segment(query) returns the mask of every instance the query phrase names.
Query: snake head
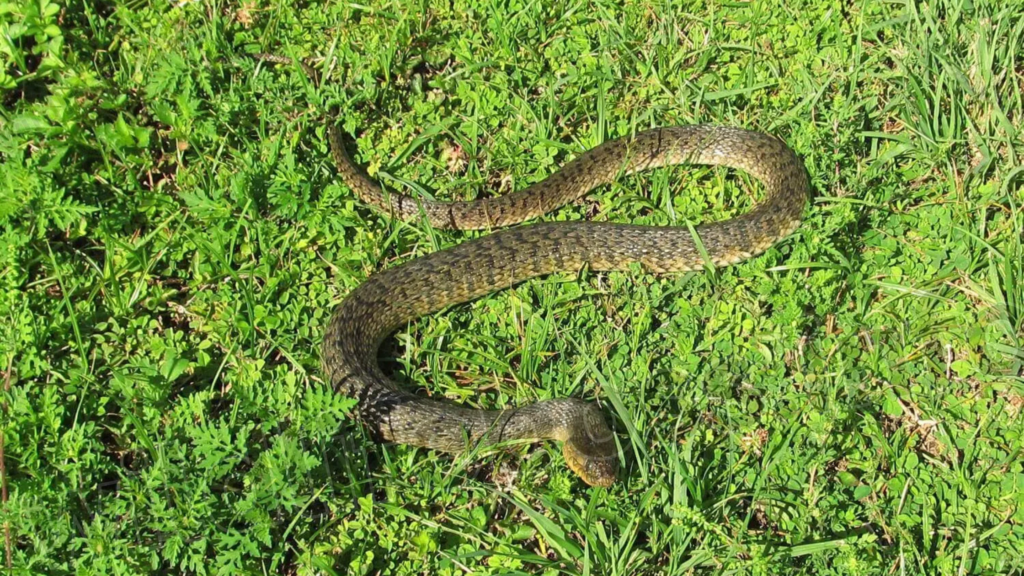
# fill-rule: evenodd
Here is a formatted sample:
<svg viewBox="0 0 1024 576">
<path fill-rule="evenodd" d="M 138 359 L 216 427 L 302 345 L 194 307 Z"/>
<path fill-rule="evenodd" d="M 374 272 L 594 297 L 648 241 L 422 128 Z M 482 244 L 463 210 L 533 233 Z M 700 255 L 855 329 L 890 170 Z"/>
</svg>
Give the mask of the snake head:
<svg viewBox="0 0 1024 576">
<path fill-rule="evenodd" d="M 594 486 L 609 487 L 614 483 L 618 469 L 618 454 L 613 435 L 598 408 L 592 404 L 585 404 L 574 424 L 571 434 L 563 443 L 563 453 L 569 468 L 577 474 L 588 484 Z"/>
</svg>

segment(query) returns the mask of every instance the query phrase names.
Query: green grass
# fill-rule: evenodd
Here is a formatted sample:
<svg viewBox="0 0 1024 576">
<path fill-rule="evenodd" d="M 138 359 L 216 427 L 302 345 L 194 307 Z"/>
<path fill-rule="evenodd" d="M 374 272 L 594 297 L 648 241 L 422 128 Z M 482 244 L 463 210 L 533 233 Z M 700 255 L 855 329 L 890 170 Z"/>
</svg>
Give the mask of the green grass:
<svg viewBox="0 0 1024 576">
<path fill-rule="evenodd" d="M 997 0 L 910 2 L 568 2 L 210 3 L 14 0 L 1 8 L 0 224 L 0 362 L 9 383 L 3 392 L 3 458 L 9 493 L 0 517 L 9 534 L 8 573 L 667 574 L 1019 574 L 1024 572 L 1024 171 L 1023 167 L 1024 15 Z M 519 190 L 599 142 L 652 126 L 712 122 L 768 131 L 785 139 L 805 161 L 814 188 L 804 224 L 789 240 L 748 263 L 713 272 L 657 277 L 641 271 L 542 278 L 414 323 L 386 345 L 381 359 L 409 389 L 477 407 L 507 407 L 567 395 L 598 401 L 616 429 L 624 470 L 611 490 L 588 488 L 566 469 L 558 445 L 544 444 L 468 458 L 375 444 L 349 416 L 353 401 L 334 395 L 319 374 L 319 342 L 331 309 L 369 274 L 482 234 L 432 231 L 420 223 L 395 223 L 367 209 L 335 176 L 324 134 L 324 110 L 336 106 L 354 157 L 393 190 L 446 199 L 468 199 Z M 738 215 L 761 193 L 749 178 L 725 170 L 679 167 L 627 178 L 545 218 L 685 225 Z M 328 79 L 317 89 L 293 66 L 268 66 L 245 57 L 263 51 L 314 59 Z"/>
</svg>

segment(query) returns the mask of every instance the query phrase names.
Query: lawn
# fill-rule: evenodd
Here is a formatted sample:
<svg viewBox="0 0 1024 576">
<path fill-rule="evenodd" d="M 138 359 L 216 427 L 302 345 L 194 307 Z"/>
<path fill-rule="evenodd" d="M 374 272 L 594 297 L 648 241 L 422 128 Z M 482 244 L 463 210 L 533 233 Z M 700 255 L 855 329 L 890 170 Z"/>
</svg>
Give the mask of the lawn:
<svg viewBox="0 0 1024 576">
<path fill-rule="evenodd" d="M 0 229 L 0 383 L 2 387 L 3 565 L 9 574 L 511 574 L 1024 574 L 1024 63 L 1024 12 L 998 0 L 767 2 L 395 0 L 382 3 L 9 0 L 1 4 Z M 643 271 L 565 273 L 534 280 L 412 323 L 385 343 L 380 362 L 411 391 L 480 408 L 512 407 L 552 397 L 597 401 L 617 432 L 622 472 L 611 489 L 588 487 L 567 469 L 558 444 L 516 446 L 465 458 L 374 442 L 352 415 L 354 401 L 334 393 L 320 374 L 320 341 L 330 312 L 354 287 L 375 272 L 490 232 L 441 232 L 374 213 L 339 182 L 324 133 L 327 121 L 341 125 L 352 157 L 389 189 L 423 197 L 466 200 L 518 191 L 605 140 L 657 126 L 711 122 L 760 130 L 783 138 L 804 161 L 813 187 L 801 228 L 755 260 L 713 271 L 660 276 Z M 729 170 L 680 166 L 621 179 L 543 218 L 686 226 L 744 213 L 763 193 L 753 179 Z M 258 51 L 308 59 L 325 77 L 318 87 L 296 67 L 254 61 Z"/>
</svg>

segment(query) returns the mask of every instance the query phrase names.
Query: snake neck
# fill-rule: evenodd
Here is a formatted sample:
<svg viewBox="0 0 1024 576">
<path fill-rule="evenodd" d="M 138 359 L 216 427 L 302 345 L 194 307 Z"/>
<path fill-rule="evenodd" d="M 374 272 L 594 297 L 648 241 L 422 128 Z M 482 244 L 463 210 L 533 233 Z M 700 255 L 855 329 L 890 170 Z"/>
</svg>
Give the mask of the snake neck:
<svg viewBox="0 0 1024 576">
<path fill-rule="evenodd" d="M 603 430 L 578 430 L 573 427 L 580 423 L 591 424 L 593 405 L 576 399 L 557 399 L 538 402 L 518 408 L 499 410 L 485 410 L 466 408 L 442 401 L 425 398 L 395 388 L 392 382 L 377 368 L 367 370 L 355 370 L 335 380 L 339 392 L 358 399 L 357 409 L 361 420 L 369 426 L 380 440 L 412 445 L 448 452 L 460 452 L 477 445 L 492 445 L 506 442 L 548 440 L 568 441 L 575 435 L 595 436 Z"/>
<path fill-rule="evenodd" d="M 593 404 L 575 399 L 553 399 L 505 410 L 479 410 L 455 406 L 449 403 L 423 398 L 395 389 L 386 377 L 376 372 L 355 372 L 350 378 L 343 379 L 341 392 L 359 397 L 359 417 L 374 433 L 379 440 L 411 445 L 444 452 L 455 453 L 507 443 L 555 440 L 563 442 L 563 452 L 567 465 L 589 484 L 608 487 L 616 475 L 618 466 L 617 451 L 613 436 L 598 408 Z"/>
</svg>

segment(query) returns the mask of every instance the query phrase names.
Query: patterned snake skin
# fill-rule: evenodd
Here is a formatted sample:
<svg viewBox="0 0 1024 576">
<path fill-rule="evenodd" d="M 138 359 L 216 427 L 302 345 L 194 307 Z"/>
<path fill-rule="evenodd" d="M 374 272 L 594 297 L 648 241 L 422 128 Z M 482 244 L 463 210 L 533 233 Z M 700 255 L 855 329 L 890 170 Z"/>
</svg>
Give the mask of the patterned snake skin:
<svg viewBox="0 0 1024 576">
<path fill-rule="evenodd" d="M 379 439 L 449 452 L 461 452 L 478 443 L 491 444 L 515 440 L 560 440 L 568 466 L 590 485 L 610 486 L 617 475 L 618 455 L 612 434 L 596 405 L 576 399 L 556 399 L 504 410 L 478 410 L 420 397 L 402 389 L 383 374 L 376 359 L 382 340 L 414 319 L 535 277 L 559 271 L 575 272 L 584 267 L 599 271 L 622 270 L 637 262 L 656 274 L 701 269 L 707 264 L 689 228 L 655 227 L 597 222 L 553 222 L 514 227 L 425 256 L 373 275 L 349 294 L 336 309 L 325 331 L 322 353 L 324 372 L 338 392 L 358 399 L 358 415 Z M 586 152 L 543 181 L 515 193 L 468 202 L 435 202 L 383 191 L 350 160 L 343 147 L 339 130 L 331 125 L 328 130 L 333 156 L 342 180 L 368 204 L 392 217 L 425 222 L 438 229 L 490 229 L 508 226 L 545 214 L 618 177 L 658 167 L 683 163 L 724 166 L 749 172 L 763 183 L 767 197 L 743 216 L 694 228 L 712 265 L 725 266 L 756 256 L 797 228 L 810 190 L 803 162 L 781 141 L 765 134 L 727 127 L 697 125 L 654 129 L 602 144 Z M 278 63 L 291 60 L 272 56 L 259 56 Z M 316 78 L 312 69 L 302 64 L 307 73 Z"/>
</svg>

